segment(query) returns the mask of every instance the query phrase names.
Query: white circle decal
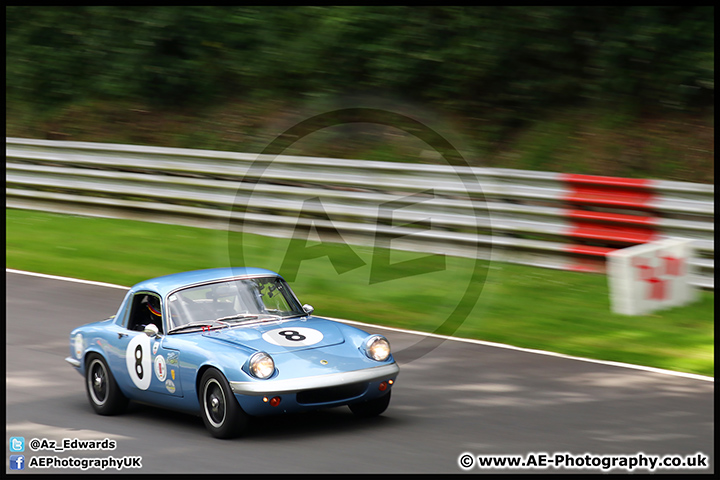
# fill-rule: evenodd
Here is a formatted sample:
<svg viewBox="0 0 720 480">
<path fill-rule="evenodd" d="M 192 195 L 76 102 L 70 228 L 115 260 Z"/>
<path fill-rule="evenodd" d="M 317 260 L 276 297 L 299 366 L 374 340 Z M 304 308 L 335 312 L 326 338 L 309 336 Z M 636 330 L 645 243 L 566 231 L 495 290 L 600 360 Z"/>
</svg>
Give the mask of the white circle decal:
<svg viewBox="0 0 720 480">
<path fill-rule="evenodd" d="M 167 369 L 165 360 L 162 355 L 158 355 L 155 359 L 154 363 L 154 367 L 155 373 L 158 379 L 162 382 L 164 382 L 167 376 Z"/>
<path fill-rule="evenodd" d="M 74 344 L 74 348 L 76 357 L 79 359 L 81 358 L 84 348 L 83 342 L 83 338 L 81 334 L 77 334 L 75 337 Z"/>
<path fill-rule="evenodd" d="M 138 334 L 131 339 L 126 350 L 126 363 L 130 377 L 134 384 L 141 390 L 147 390 L 150 386 L 152 375 L 151 347 L 149 337 L 144 334 Z"/>
<path fill-rule="evenodd" d="M 171 380 L 167 380 L 165 383 L 166 388 L 170 393 L 174 393 L 176 391 L 176 387 L 173 381 Z"/>
<path fill-rule="evenodd" d="M 261 337 L 269 343 L 280 346 L 287 347 L 304 347 L 316 344 L 323 339 L 323 334 L 316 330 L 304 327 L 287 327 L 272 330 L 264 333 Z"/>
</svg>

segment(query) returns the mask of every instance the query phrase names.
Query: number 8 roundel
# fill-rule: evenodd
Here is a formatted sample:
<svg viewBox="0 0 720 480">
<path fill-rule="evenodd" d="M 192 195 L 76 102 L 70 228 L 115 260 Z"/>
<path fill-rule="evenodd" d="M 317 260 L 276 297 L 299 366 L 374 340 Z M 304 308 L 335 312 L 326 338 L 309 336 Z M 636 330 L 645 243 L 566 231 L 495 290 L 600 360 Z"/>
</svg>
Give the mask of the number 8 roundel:
<svg viewBox="0 0 720 480">
<path fill-rule="evenodd" d="M 322 333 L 313 329 L 305 327 L 289 327 L 287 328 L 279 328 L 263 333 L 262 338 L 266 341 L 275 345 L 287 347 L 303 347 L 316 344 L 323 339 Z"/>
<path fill-rule="evenodd" d="M 151 359 L 151 350 L 150 339 L 147 335 L 139 334 L 133 337 L 128 344 L 126 351 L 126 363 L 129 375 L 136 387 L 142 390 L 147 390 L 151 382 L 153 371 Z"/>
</svg>

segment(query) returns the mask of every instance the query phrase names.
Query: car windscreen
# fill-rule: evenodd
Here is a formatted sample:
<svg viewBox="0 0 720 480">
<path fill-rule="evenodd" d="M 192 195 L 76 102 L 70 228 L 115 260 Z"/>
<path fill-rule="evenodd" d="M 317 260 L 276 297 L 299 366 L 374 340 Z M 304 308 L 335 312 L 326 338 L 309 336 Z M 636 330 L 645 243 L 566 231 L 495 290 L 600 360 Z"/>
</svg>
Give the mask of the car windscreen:
<svg viewBox="0 0 720 480">
<path fill-rule="evenodd" d="M 268 276 L 237 279 L 194 286 L 178 290 L 168 296 L 167 301 L 171 329 L 191 325 L 222 321 L 231 323 L 267 317 L 283 317 L 305 315 L 303 309 L 287 284 L 280 277 Z"/>
</svg>

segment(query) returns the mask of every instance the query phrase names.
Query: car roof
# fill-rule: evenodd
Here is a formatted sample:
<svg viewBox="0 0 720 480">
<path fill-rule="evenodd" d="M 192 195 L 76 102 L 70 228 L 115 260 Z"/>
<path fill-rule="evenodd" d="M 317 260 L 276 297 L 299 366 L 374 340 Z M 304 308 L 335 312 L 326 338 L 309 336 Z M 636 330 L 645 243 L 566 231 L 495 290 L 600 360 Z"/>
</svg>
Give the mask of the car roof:
<svg viewBox="0 0 720 480">
<path fill-rule="evenodd" d="M 246 276 L 268 275 L 275 276 L 279 276 L 277 273 L 266 269 L 245 267 L 225 267 L 184 272 L 167 275 L 143 281 L 135 285 L 131 288 L 131 292 L 144 291 L 142 290 L 155 292 L 164 297 L 170 292 L 182 287 L 216 280 L 220 280 Z"/>
</svg>

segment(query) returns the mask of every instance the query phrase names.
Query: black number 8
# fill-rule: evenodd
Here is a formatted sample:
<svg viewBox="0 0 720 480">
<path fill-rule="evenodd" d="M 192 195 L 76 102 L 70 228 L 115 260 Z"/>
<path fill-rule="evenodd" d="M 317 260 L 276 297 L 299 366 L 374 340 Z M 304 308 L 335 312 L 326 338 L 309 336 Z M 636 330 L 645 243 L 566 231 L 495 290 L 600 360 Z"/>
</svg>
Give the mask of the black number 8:
<svg viewBox="0 0 720 480">
<path fill-rule="evenodd" d="M 139 379 L 142 379 L 144 374 L 143 367 L 141 363 L 142 362 L 143 352 L 141 345 L 138 345 L 135 350 L 135 359 L 136 357 L 135 369 Z"/>
<path fill-rule="evenodd" d="M 280 335 L 283 336 L 288 340 L 291 341 L 302 341 L 306 339 L 306 336 L 303 335 L 296 331 L 292 330 L 285 330 L 277 333 Z"/>
</svg>

